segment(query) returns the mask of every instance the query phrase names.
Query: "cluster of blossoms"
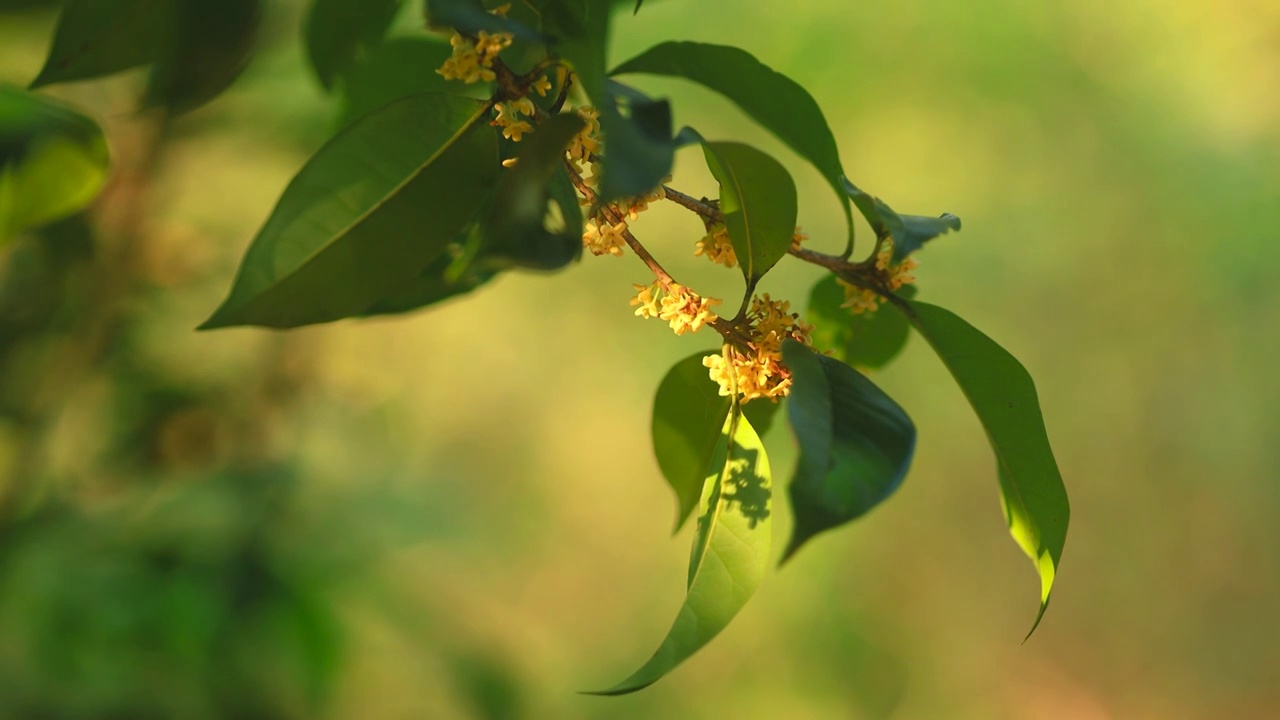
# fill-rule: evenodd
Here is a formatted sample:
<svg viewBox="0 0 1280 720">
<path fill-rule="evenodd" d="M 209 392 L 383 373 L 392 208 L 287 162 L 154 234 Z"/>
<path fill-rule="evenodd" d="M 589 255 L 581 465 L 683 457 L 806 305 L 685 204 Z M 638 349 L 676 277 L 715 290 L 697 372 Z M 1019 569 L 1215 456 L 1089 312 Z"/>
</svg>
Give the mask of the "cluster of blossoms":
<svg viewBox="0 0 1280 720">
<path fill-rule="evenodd" d="M 627 229 L 627 224 L 624 220 L 616 223 L 610 223 L 602 218 L 586 220 L 582 237 L 584 247 L 594 255 L 598 256 L 607 254 L 621 257 L 624 252 L 625 241 L 623 234 Z"/>
<path fill-rule="evenodd" d="M 514 37 L 509 33 L 488 33 L 480 30 L 475 39 L 470 38 L 455 32 L 450 39 L 452 54 L 436 72 L 448 80 L 460 80 L 468 84 L 479 82 L 493 82 L 496 77 L 492 67 L 494 61 L 502 50 L 510 46 Z"/>
<path fill-rule="evenodd" d="M 790 372 L 782 363 L 782 342 L 789 338 L 807 345 L 811 343 L 809 335 L 813 328 L 799 318 L 799 314 L 790 312 L 790 302 L 772 300 L 768 294 L 753 298 L 747 318 L 750 322 L 748 344 L 744 347 L 731 347 L 726 354 L 707 356 L 702 363 L 709 368 L 710 378 L 720 386 L 719 395 L 730 396 L 736 389 L 744 402 L 759 398 L 775 399 L 788 394 L 792 381 Z"/>
<path fill-rule="evenodd" d="M 911 274 L 918 265 L 917 261 L 909 257 L 900 263 L 894 264 L 892 260 L 893 254 L 893 239 L 888 237 L 876 257 L 875 267 L 885 280 L 888 290 L 895 291 L 906 285 L 914 283 L 916 278 Z M 875 312 L 883 299 L 872 289 L 859 288 L 842 280 L 837 280 L 845 292 L 845 302 L 840 306 L 849 309 L 854 314 Z"/>
<path fill-rule="evenodd" d="M 694 256 L 705 256 L 712 262 L 732 269 L 737 263 L 737 258 L 729 237 L 728 230 L 722 222 L 706 222 L 707 234 L 696 242 Z"/>
<path fill-rule="evenodd" d="M 636 307 L 635 315 L 644 318 L 658 318 L 667 321 L 675 334 L 681 335 L 687 332 L 696 332 L 704 326 L 717 320 L 717 316 L 711 308 L 722 303 L 719 299 L 703 297 L 682 285 L 673 283 L 664 289 L 659 282 L 648 285 L 633 285 L 638 294 L 629 303 Z"/>
</svg>

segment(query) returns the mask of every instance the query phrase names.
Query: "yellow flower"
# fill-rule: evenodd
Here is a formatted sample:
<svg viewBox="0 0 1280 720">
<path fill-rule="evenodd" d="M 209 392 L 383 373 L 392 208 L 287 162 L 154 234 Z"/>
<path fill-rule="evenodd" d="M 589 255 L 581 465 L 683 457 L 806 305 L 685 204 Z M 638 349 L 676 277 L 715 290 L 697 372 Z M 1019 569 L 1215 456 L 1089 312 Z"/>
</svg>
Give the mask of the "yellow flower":
<svg viewBox="0 0 1280 720">
<path fill-rule="evenodd" d="M 583 241 L 584 247 L 594 255 L 599 256 L 607 254 L 621 257 L 624 253 L 625 239 L 622 234 L 627 228 L 626 222 L 619 222 L 615 224 L 601 223 L 595 220 L 588 220 L 584 225 Z"/>
<path fill-rule="evenodd" d="M 646 319 L 659 317 L 658 299 L 654 296 L 659 290 L 659 286 L 656 282 L 650 285 L 633 284 L 633 288 L 637 291 L 637 296 L 630 301 L 631 306 L 637 306 L 634 315 Z"/>
<path fill-rule="evenodd" d="M 667 321 L 672 330 L 679 336 L 687 332 L 695 332 L 705 325 L 716 320 L 717 316 L 710 308 L 720 304 L 720 300 L 713 298 L 703 298 L 687 288 L 675 282 L 666 291 L 661 300 L 660 318 Z"/>
<path fill-rule="evenodd" d="M 544 75 L 532 84 L 531 88 L 539 94 L 539 96 L 545 97 L 552 88 L 553 87 L 551 81 Z"/>
<path fill-rule="evenodd" d="M 515 142 L 519 142 L 522 138 L 523 134 L 532 133 L 533 129 L 532 125 L 525 121 L 519 121 L 503 127 L 503 136 Z"/>
<path fill-rule="evenodd" d="M 714 263 L 721 264 L 728 268 L 734 267 L 738 261 L 729 237 L 727 229 L 722 223 L 715 223 L 707 226 L 707 234 L 696 242 L 694 256 L 705 256 Z"/>
<path fill-rule="evenodd" d="M 749 324 L 747 333 L 749 340 L 746 346 L 731 348 L 726 360 L 724 356 L 704 358 L 703 365 L 709 368 L 709 375 L 720 387 L 719 394 L 726 396 L 731 395 L 735 386 L 743 402 L 761 398 L 775 399 L 787 395 L 792 382 L 790 371 L 782 363 L 781 347 L 784 340 L 790 338 L 809 346 L 812 327 L 803 322 L 796 313 L 791 313 L 789 302 L 773 300 L 767 293 L 752 299 L 748 316 Z"/>
</svg>

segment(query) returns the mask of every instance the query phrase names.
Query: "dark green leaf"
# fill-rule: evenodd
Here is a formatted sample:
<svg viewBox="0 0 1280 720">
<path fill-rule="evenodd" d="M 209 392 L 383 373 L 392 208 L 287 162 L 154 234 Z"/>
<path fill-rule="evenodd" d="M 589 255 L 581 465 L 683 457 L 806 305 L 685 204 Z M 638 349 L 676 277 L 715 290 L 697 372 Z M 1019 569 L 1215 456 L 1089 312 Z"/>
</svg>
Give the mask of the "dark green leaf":
<svg viewBox="0 0 1280 720">
<path fill-rule="evenodd" d="M 288 188 L 247 252 L 229 297 L 202 328 L 249 324 L 282 328 L 329 321 L 364 313 L 398 289 L 410 286 L 472 221 L 491 193 L 498 166 L 495 132 L 484 121 L 490 105 L 466 98 L 429 93 L 398 100 L 339 133 L 309 161 Z"/>
<path fill-rule="evenodd" d="M 639 13 L 638 12 L 641 7 L 643 0 L 636 0 L 635 8 L 634 9 L 633 14 Z"/>
<path fill-rule="evenodd" d="M 788 252 L 795 230 L 797 214 L 797 195 L 794 183 L 784 167 L 768 155 L 747 145 L 733 142 L 705 142 L 703 148 L 708 166 L 720 186 L 720 205 L 731 242 L 747 283 L 750 288 Z"/>
<path fill-rule="evenodd" d="M 152 70 L 144 101 L 147 106 L 164 106 L 175 112 L 184 112 L 197 108 L 218 96 L 238 78 L 250 61 L 263 15 L 263 0 L 221 0 L 217 2 L 178 2 L 174 27 L 165 36 L 161 51 Z"/>
<path fill-rule="evenodd" d="M 584 90 L 599 110 L 601 127 L 604 138 L 603 175 L 598 193 L 600 203 L 644 194 L 653 190 L 670 174 L 674 159 L 675 144 L 672 138 L 671 108 L 666 100 L 652 100 L 635 90 L 624 91 L 621 99 L 606 83 L 605 65 L 609 28 L 609 3 L 601 0 L 554 0 L 549 4 L 546 26 L 557 42 L 553 47 L 554 53 L 570 62 Z M 630 115 L 624 115 L 619 108 L 619 99 L 625 100 Z"/>
<path fill-rule="evenodd" d="M 589 694 L 619 695 L 637 691 L 653 683 L 684 661 L 722 631 L 753 595 L 763 576 L 768 562 L 771 528 L 771 476 L 765 450 L 750 423 L 736 410 L 730 413 L 708 467 L 702 498 L 702 508 L 691 554 L 686 600 L 664 642 L 650 660 L 628 678 L 609 689 Z"/>
<path fill-rule="evenodd" d="M 841 306 L 845 300 L 845 294 L 835 275 L 829 274 L 817 283 L 811 291 L 806 318 L 814 327 L 811 336 L 815 348 L 831 352 L 832 356 L 850 365 L 868 368 L 883 367 L 901 352 L 908 339 L 910 324 L 901 313 L 881 309 L 874 312 L 855 314 Z M 916 294 L 915 285 L 905 285 L 896 294 L 905 299 L 912 299 Z"/>
<path fill-rule="evenodd" d="M 568 176 L 564 174 L 565 151 L 571 140 L 585 127 L 585 123 L 577 114 L 567 113 L 552 117 L 538 126 L 537 130 L 521 142 L 516 164 L 504 172 L 498 186 L 493 209 L 486 222 L 485 245 L 494 254 L 510 258 L 515 265 L 535 269 L 550 270 L 562 267 L 580 256 L 582 248 L 582 226 L 580 213 L 575 226 L 573 216 L 581 211 L 576 194 L 562 192 Z M 554 203 L 563 221 L 561 229 L 555 233 L 546 228 L 549 202 Z M 563 182 L 554 182 L 562 176 Z"/>
<path fill-rule="evenodd" d="M 459 242 L 451 243 L 412 283 L 381 299 L 363 314 L 369 316 L 388 314 L 400 314 L 417 310 L 472 291 L 487 283 L 497 274 L 497 270 L 484 266 L 483 259 L 479 255 L 482 243 L 478 225 L 467 230 Z"/>
<path fill-rule="evenodd" d="M 1003 507 L 1013 538 L 1035 564 L 1041 579 L 1041 604 L 1032 632 L 1044 614 L 1065 543 L 1070 513 L 1068 495 L 1051 449 L 1033 380 L 1023 366 L 996 342 L 954 314 L 942 308 L 920 302 L 910 302 L 913 323 L 933 347 L 967 397 L 984 428 L 995 453 Z"/>
<path fill-rule="evenodd" d="M 687 78 L 725 96 L 819 170 L 840 199 L 846 217 L 850 247 L 853 239 L 852 214 L 844 198 L 840 182 L 843 172 L 834 137 L 818 105 L 804 88 L 761 63 L 749 53 L 734 47 L 692 42 L 668 42 L 656 46 L 615 68 L 611 74 L 642 73 Z"/>
<path fill-rule="evenodd" d="M 833 358 L 821 355 L 790 339 L 783 344 L 784 361 L 792 373 L 793 383 L 788 402 L 790 421 L 800 448 L 800 459 L 789 491 L 795 522 L 794 535 L 783 556 L 784 562 L 814 535 L 857 519 L 896 491 L 905 476 L 914 451 L 916 436 L 915 426 L 900 406 L 856 370 Z"/>
<path fill-rule="evenodd" d="M 173 24 L 174 0 L 67 0 L 59 18 L 51 49 L 42 70 L 32 84 L 33 88 L 61 82 L 98 78 L 125 70 L 153 63 L 160 55 Z"/>
<path fill-rule="evenodd" d="M 0 245 L 21 231 L 65 217 L 85 207 L 98 194 L 106 179 L 109 156 L 102 130 L 91 119 L 36 94 L 0 85 Z"/>
<path fill-rule="evenodd" d="M 423 92 L 444 92 L 462 95 L 474 92 L 481 86 L 446 81 L 439 73 L 425 71 L 440 67 L 451 54 L 451 46 L 425 37 L 404 37 L 389 39 L 371 50 L 343 74 L 341 85 L 341 111 L 339 127 L 344 127 L 395 100 Z"/>
<path fill-rule="evenodd" d="M 402 5 L 402 0 L 313 0 L 304 28 L 307 56 L 323 87 L 331 90 L 336 79 L 355 63 L 360 54 L 380 44 Z"/>
<path fill-rule="evenodd" d="M 924 243 L 950 231 L 961 231 L 961 220 L 956 216 L 947 212 L 937 217 L 899 215 L 878 197 L 872 196 L 851 183 L 846 177 L 841 180 L 847 193 L 874 230 L 878 238 L 892 235 L 894 243 L 893 261 L 899 262 L 920 248 Z"/>
<path fill-rule="evenodd" d="M 427 0 L 425 9 L 429 22 L 434 26 L 448 27 L 464 33 L 474 34 L 482 30 L 490 33 L 507 32 L 520 39 L 539 41 L 544 39 L 541 34 L 524 24 L 513 19 L 498 16 L 487 12 L 481 0 Z"/>
</svg>

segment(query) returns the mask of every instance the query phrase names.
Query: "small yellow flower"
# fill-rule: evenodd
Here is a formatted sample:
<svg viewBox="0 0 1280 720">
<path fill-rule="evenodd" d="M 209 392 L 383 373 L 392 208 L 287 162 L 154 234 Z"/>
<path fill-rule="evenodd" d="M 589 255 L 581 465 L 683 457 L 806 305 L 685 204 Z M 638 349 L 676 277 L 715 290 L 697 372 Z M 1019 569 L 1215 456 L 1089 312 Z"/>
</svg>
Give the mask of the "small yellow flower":
<svg viewBox="0 0 1280 720">
<path fill-rule="evenodd" d="M 545 97 L 552 88 L 553 87 L 551 81 L 544 75 L 532 84 L 531 88 L 539 94 L 539 96 Z"/>
<path fill-rule="evenodd" d="M 707 226 L 707 234 L 696 242 L 694 256 L 705 256 L 714 263 L 720 264 L 728 268 L 733 268 L 738 262 L 726 227 L 721 223 L 715 223 Z"/>
<path fill-rule="evenodd" d="M 718 316 L 710 309 L 722 302 L 717 298 L 703 298 L 680 284 L 674 283 L 667 290 L 661 300 L 660 318 L 667 321 L 672 330 L 679 336 L 687 332 L 695 332 L 705 325 L 715 321 Z"/>
<path fill-rule="evenodd" d="M 659 286 L 656 282 L 650 285 L 633 284 L 633 288 L 637 291 L 637 296 L 630 301 L 631 306 L 638 306 L 634 313 L 638 317 L 647 319 L 659 317 L 658 299 L 654 296 L 659 290 Z"/>
<path fill-rule="evenodd" d="M 503 136 L 515 142 L 519 142 L 524 134 L 532 133 L 533 129 L 532 125 L 525 121 L 519 121 L 503 127 Z"/>
<path fill-rule="evenodd" d="M 583 241 L 584 247 L 594 255 L 599 256 L 607 254 L 620 257 L 624 254 L 625 239 L 623 235 L 627 228 L 626 222 L 619 222 L 615 224 L 601 223 L 595 220 L 588 220 L 584 226 Z"/>
</svg>

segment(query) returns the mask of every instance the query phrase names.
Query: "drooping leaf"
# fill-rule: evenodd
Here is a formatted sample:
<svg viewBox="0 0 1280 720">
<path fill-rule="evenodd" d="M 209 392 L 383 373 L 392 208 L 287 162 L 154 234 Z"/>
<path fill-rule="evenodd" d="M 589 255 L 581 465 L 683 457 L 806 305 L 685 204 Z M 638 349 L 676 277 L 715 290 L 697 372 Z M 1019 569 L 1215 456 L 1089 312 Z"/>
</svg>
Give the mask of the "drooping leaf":
<svg viewBox="0 0 1280 720">
<path fill-rule="evenodd" d="M 486 248 L 495 255 L 509 258 L 515 266 L 553 271 L 580 257 L 582 249 L 582 225 L 578 201 L 570 186 L 568 194 L 555 191 L 564 186 L 556 180 L 562 176 L 567 183 L 564 166 L 565 151 L 571 141 L 585 126 L 585 121 L 573 112 L 554 116 L 539 125 L 536 131 L 520 142 L 515 166 L 503 173 L 496 192 L 494 206 L 484 226 Z M 564 222 L 556 233 L 546 227 L 549 203 L 553 203 Z"/>
<path fill-rule="evenodd" d="M 239 77 L 251 59 L 263 15 L 263 0 L 219 0 L 219 2 L 177 2 L 174 24 L 165 35 L 150 77 L 143 101 L 145 106 L 164 106 L 175 112 L 185 112 L 198 108 L 221 94 Z"/>
<path fill-rule="evenodd" d="M 788 339 L 783 346 L 784 361 L 792 373 L 793 383 L 788 401 L 789 416 L 800 450 L 800 458 L 789 491 L 795 522 L 794 534 L 782 558 L 784 562 L 812 537 L 856 519 L 886 499 L 900 486 L 912 459 L 916 437 L 915 426 L 900 406 L 864 376 L 840 361 L 814 352 L 800 343 Z"/>
<path fill-rule="evenodd" d="M 43 67 L 31 87 L 36 88 L 55 83 L 96 78 L 153 63 L 158 58 L 165 43 L 165 37 L 173 25 L 175 8 L 173 0 L 67 0 L 58 21 L 50 51 Z"/>
<path fill-rule="evenodd" d="M 704 142 L 703 147 L 707 164 L 720 186 L 720 205 L 730 240 L 750 288 L 788 252 L 795 229 L 797 214 L 797 195 L 794 183 L 784 167 L 770 156 L 745 144 L 733 142 Z"/>
<path fill-rule="evenodd" d="M 818 105 L 803 87 L 758 61 L 754 56 L 738 48 L 697 42 L 668 42 L 656 46 L 614 68 L 610 74 L 641 73 L 686 78 L 723 95 L 818 169 L 839 198 L 847 221 L 848 243 L 852 246 L 853 234 L 852 214 L 840 184 L 843 171 L 834 137 Z"/>
<path fill-rule="evenodd" d="M 451 54 L 450 46 L 432 39 L 414 36 L 391 38 L 375 47 L 342 74 L 339 127 L 345 127 L 362 117 L 398 99 L 423 92 L 442 92 L 478 98 L 485 89 L 479 84 L 470 85 L 447 81 L 436 72 L 425 72 L 424 68 L 439 68 Z"/>
<path fill-rule="evenodd" d="M 98 195 L 106 179 L 109 156 L 105 138 L 97 124 L 87 117 L 39 95 L 0 85 L 0 245 L 21 231 L 65 217 L 83 208 Z"/>
<path fill-rule="evenodd" d="M 286 189 L 271 216 L 248 250 L 229 296 L 202 329 L 246 324 L 282 328 L 329 321 L 364 313 L 388 295 L 412 284 L 469 224 L 484 205 L 495 183 L 498 166 L 495 132 L 484 122 L 489 104 L 444 94 L 427 93 L 398 100 L 342 131 L 317 152 Z"/>
<path fill-rule="evenodd" d="M 841 307 L 845 300 L 844 290 L 835 275 L 829 273 L 812 288 L 806 318 L 814 327 L 810 335 L 815 347 L 850 365 L 867 368 L 880 368 L 887 364 L 901 352 L 909 337 L 910 323 L 901 313 L 881 308 L 875 312 L 854 314 L 847 308 Z M 902 298 L 911 300 L 916 294 L 915 285 L 905 285 L 896 294 Z"/>
<path fill-rule="evenodd" d="M 664 642 L 648 662 L 626 679 L 611 688 L 589 694 L 619 695 L 637 691 L 653 683 L 684 661 L 724 629 L 754 593 L 764 575 L 769 555 L 771 519 L 771 476 L 765 450 L 750 424 L 737 409 L 729 413 L 719 442 L 709 464 L 689 568 L 687 598 Z"/>
<path fill-rule="evenodd" d="M 912 322 L 938 354 L 970 402 L 984 428 L 996 456 L 1002 504 L 1013 538 L 1035 564 L 1041 580 L 1041 605 L 1031 631 L 1035 630 L 1044 614 L 1065 543 L 1070 512 L 1066 490 L 1047 435 L 1034 383 L 1026 369 L 999 344 L 948 310 L 921 302 L 911 302 Z"/>
<path fill-rule="evenodd" d="M 402 5 L 402 0 L 313 0 L 304 27 L 304 36 L 308 59 L 323 87 L 331 90 L 337 78 L 354 65 L 361 53 L 379 45 Z"/>
<path fill-rule="evenodd" d="M 633 14 L 637 14 L 643 2 L 643 0 L 636 0 L 636 4 L 634 9 Z"/>
<path fill-rule="evenodd" d="M 555 53 L 571 63 L 580 84 L 597 108 L 605 143 L 602 160 L 603 176 L 598 191 L 600 203 L 640 195 L 654 190 L 670 173 L 674 160 L 675 144 L 672 137 L 671 109 L 667 101 L 650 99 L 635 90 L 618 95 L 606 82 L 606 51 L 608 39 L 610 3 L 603 0 L 550 0 L 545 28 L 557 41 L 552 47 Z M 620 100 L 625 102 L 629 115 L 624 115 L 619 106 Z"/>
<path fill-rule="evenodd" d="M 702 359 L 715 352 L 703 351 L 688 357 L 674 365 L 663 378 L 655 396 L 651 426 L 651 434 L 655 455 L 664 478 L 676 494 L 678 510 L 674 529 L 678 531 L 696 507 L 705 485 L 707 467 L 722 438 L 724 423 L 731 406 L 730 397 L 719 394 L 719 386 L 711 380 Z M 768 430 L 781 403 L 759 399 L 741 405 L 743 415 L 762 437 Z"/>
<path fill-rule="evenodd" d="M 907 215 L 899 215 L 882 200 L 865 192 L 853 184 L 846 177 L 841 180 L 847 193 L 872 227 L 878 238 L 893 236 L 893 261 L 899 262 L 934 238 L 953 230 L 961 231 L 961 221 L 957 216 L 947 213 L 934 217 Z"/>
</svg>

